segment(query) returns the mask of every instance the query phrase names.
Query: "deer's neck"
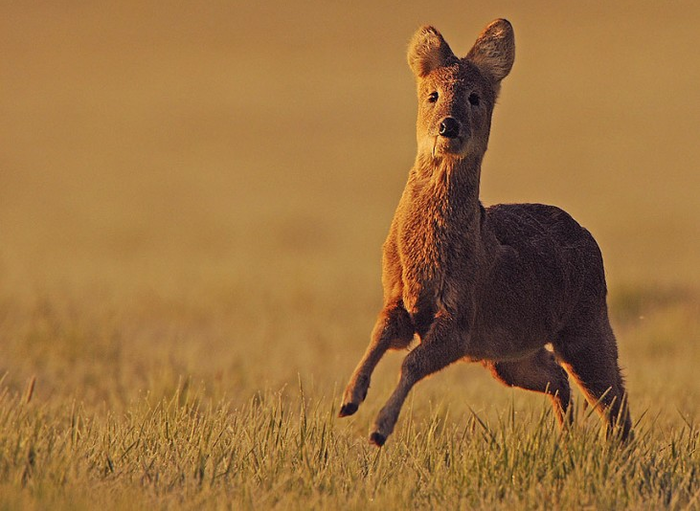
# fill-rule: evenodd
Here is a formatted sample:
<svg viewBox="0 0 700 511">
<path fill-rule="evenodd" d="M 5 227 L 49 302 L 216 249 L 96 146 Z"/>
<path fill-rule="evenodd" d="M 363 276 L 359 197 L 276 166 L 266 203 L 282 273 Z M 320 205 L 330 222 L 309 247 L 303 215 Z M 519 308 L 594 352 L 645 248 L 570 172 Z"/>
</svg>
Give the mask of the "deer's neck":
<svg viewBox="0 0 700 511">
<path fill-rule="evenodd" d="M 419 206 L 425 209 L 425 214 L 431 217 L 435 227 L 445 231 L 445 235 L 452 237 L 453 233 L 462 239 L 478 243 L 480 239 L 481 219 L 483 212 L 479 199 L 479 190 L 481 166 L 481 157 L 468 157 L 461 159 L 444 158 L 440 159 L 426 158 L 419 156 L 417 160 L 410 178 L 412 185 L 414 198 Z"/>
</svg>

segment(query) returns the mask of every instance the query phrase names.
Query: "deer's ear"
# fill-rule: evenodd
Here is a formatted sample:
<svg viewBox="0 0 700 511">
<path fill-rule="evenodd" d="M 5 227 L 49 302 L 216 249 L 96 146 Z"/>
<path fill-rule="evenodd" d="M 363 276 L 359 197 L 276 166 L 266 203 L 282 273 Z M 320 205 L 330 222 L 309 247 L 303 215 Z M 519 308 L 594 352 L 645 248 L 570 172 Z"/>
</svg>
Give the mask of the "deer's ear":
<svg viewBox="0 0 700 511">
<path fill-rule="evenodd" d="M 486 72 L 498 83 L 509 73 L 513 65 L 515 54 L 515 45 L 514 32 L 511 24 L 506 19 L 497 19 L 488 25 L 479 36 L 466 58 Z"/>
<path fill-rule="evenodd" d="M 440 33 L 433 26 L 423 26 L 417 30 L 410 42 L 407 56 L 409 65 L 416 77 L 424 77 L 436 68 L 441 67 L 456 59 L 452 51 Z"/>
</svg>

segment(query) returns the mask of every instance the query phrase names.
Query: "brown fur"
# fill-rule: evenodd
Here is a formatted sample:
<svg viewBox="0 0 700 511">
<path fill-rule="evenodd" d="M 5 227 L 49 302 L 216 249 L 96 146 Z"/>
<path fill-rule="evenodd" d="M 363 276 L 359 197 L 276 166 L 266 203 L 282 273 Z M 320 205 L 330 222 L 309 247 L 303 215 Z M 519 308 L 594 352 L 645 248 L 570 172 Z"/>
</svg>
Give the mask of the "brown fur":
<svg viewBox="0 0 700 511">
<path fill-rule="evenodd" d="M 479 200 L 481 162 L 487 148 L 492 113 L 501 81 L 512 68 L 515 49 L 512 26 L 505 20 L 496 20 L 484 30 L 465 58 L 457 59 L 439 32 L 432 27 L 419 28 L 409 46 L 408 61 L 416 77 L 419 106 L 417 125 L 418 152 L 383 248 L 384 306 L 372 333 L 371 342 L 347 386 L 339 416 L 353 415 L 365 398 L 373 369 L 388 349 L 406 349 L 417 334 L 420 343 L 405 356 L 398 385 L 375 421 L 370 440 L 380 447 L 393 430 L 403 403 L 414 383 L 458 360 L 479 361 L 502 383 L 551 395 L 559 422 L 565 424 L 571 397 L 567 374 L 573 376 L 588 400 L 607 420 L 609 433 L 618 427 L 621 438 L 628 438 L 631 422 L 625 400 L 625 391 L 617 360 L 617 346 L 607 315 L 605 278 L 601 253 L 593 237 L 564 211 L 553 206 L 534 204 L 497 205 L 484 210 Z M 544 347 L 551 343 L 553 352 Z"/>
</svg>

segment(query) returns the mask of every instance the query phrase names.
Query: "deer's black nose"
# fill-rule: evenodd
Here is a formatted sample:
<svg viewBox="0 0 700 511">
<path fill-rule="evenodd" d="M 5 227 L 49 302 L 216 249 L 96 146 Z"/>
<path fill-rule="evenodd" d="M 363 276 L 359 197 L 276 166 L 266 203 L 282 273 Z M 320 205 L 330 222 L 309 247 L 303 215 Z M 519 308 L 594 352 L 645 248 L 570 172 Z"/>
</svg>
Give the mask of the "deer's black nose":
<svg viewBox="0 0 700 511">
<path fill-rule="evenodd" d="M 456 138 L 459 133 L 459 122 L 455 119 L 451 117 L 447 117 L 440 122 L 439 130 L 439 134 L 444 137 L 449 138 Z"/>
</svg>

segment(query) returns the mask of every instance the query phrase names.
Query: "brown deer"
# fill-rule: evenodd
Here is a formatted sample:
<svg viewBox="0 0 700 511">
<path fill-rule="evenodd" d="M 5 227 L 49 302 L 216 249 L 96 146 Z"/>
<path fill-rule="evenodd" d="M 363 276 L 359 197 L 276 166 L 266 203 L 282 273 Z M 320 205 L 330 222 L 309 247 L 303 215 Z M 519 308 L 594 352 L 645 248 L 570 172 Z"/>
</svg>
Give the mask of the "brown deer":
<svg viewBox="0 0 700 511">
<path fill-rule="evenodd" d="M 417 30 L 409 45 L 408 62 L 416 78 L 418 98 L 417 155 L 383 247 L 383 274 L 384 306 L 373 329 L 371 340 L 345 391 L 339 417 L 353 415 L 366 396 L 374 368 L 388 349 L 407 349 L 416 335 L 420 342 L 404 357 L 398 385 L 376 418 L 369 441 L 381 447 L 392 432 L 404 401 L 415 383 L 458 360 L 480 361 L 501 383 L 549 395 L 562 428 L 571 420 L 568 372 L 581 388 L 586 398 L 607 421 L 607 431 L 626 440 L 632 428 L 618 358 L 616 341 L 608 318 L 605 275 L 600 249 L 591 234 L 559 207 L 537 204 L 505 204 L 484 208 L 479 201 L 480 168 L 488 143 L 492 114 L 501 82 L 513 66 L 515 47 L 513 28 L 509 22 L 499 18 L 486 27 L 464 59 L 456 57 L 438 30 L 428 25 Z"/>
</svg>

